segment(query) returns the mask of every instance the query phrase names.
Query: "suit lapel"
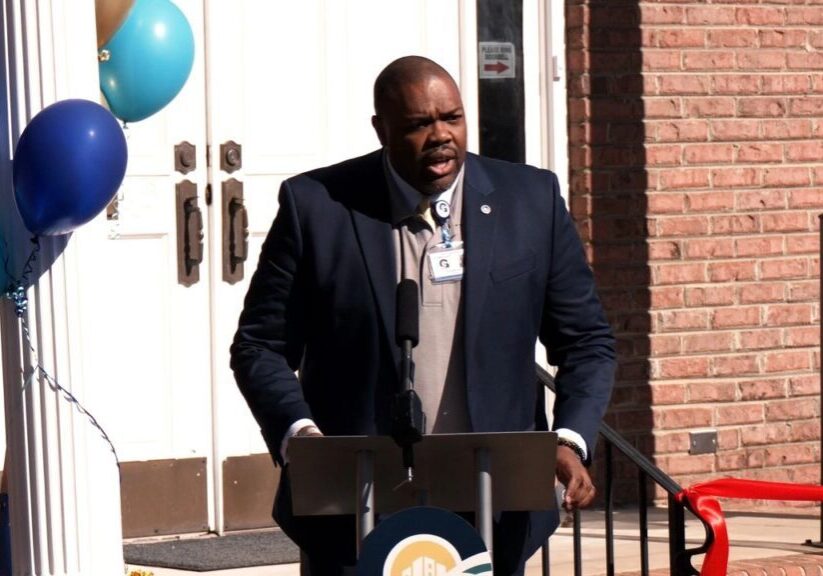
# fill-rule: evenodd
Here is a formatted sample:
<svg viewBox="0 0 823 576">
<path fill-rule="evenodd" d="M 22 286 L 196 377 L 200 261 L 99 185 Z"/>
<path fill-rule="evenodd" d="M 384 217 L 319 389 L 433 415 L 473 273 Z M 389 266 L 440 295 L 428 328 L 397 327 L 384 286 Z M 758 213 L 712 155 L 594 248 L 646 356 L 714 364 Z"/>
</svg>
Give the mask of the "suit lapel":
<svg viewBox="0 0 823 576">
<path fill-rule="evenodd" d="M 395 369 L 399 366 L 400 358 L 399 348 L 394 344 L 395 322 L 395 295 L 397 282 L 394 243 L 392 235 L 392 227 L 389 220 L 388 191 L 383 174 L 382 163 L 378 163 L 375 172 L 380 176 L 369 186 L 363 186 L 369 197 L 374 199 L 374 203 L 368 203 L 364 211 L 354 206 L 351 211 L 354 228 L 364 260 L 369 278 L 371 290 L 376 302 L 385 337 L 393 358 Z M 375 206 L 380 206 L 379 213 L 375 213 Z"/>
<path fill-rule="evenodd" d="M 494 188 L 480 162 L 470 154 L 467 158 L 463 195 L 463 238 L 466 244 L 463 298 L 465 330 L 466 372 L 467 381 L 471 383 L 472 377 L 471 371 L 472 365 L 467 354 L 473 347 L 477 334 L 490 276 L 489 271 L 493 253 L 497 219 Z"/>
</svg>

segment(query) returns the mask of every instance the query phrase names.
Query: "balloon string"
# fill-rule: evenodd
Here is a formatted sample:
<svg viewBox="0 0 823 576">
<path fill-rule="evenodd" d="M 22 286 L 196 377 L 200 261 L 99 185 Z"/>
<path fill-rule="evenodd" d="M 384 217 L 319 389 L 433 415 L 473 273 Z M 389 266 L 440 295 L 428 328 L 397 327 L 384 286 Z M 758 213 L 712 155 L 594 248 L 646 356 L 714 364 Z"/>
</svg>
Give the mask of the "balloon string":
<svg viewBox="0 0 823 576">
<path fill-rule="evenodd" d="M 26 261 L 21 279 L 17 281 L 9 270 L 9 261 L 8 252 L 4 250 L 4 267 L 6 274 L 11 281 L 8 288 L 0 296 L 8 298 L 14 303 L 16 313 L 22 328 L 26 344 L 36 359 L 37 351 L 33 345 L 27 318 L 28 300 L 25 287 L 34 272 L 34 267 L 40 248 L 39 236 L 32 237 L 33 248 Z M 97 420 L 72 393 L 57 382 L 45 369 L 38 360 L 25 380 L 22 389 L 26 389 L 38 373 L 54 392 L 62 394 L 63 398 L 72 405 L 81 415 L 85 416 L 92 425 L 98 431 L 109 446 L 114 456 L 116 465 L 120 470 L 120 461 L 113 442 Z M 5 240 L 1 238 L 5 247 Z"/>
</svg>

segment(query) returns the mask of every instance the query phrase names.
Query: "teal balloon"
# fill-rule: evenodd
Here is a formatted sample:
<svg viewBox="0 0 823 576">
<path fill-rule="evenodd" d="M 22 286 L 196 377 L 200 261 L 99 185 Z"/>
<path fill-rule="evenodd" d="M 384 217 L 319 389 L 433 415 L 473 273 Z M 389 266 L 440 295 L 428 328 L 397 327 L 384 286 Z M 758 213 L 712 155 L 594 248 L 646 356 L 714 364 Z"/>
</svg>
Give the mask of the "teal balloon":
<svg viewBox="0 0 823 576">
<path fill-rule="evenodd" d="M 189 22 L 179 8 L 168 0 L 136 0 L 124 22 L 102 49 L 108 53 L 108 59 L 103 58 L 99 65 L 100 86 L 112 113 L 123 121 L 132 122 L 142 120 L 154 114 L 170 103 L 183 87 L 190 74 L 194 59 L 194 38 Z"/>
</svg>

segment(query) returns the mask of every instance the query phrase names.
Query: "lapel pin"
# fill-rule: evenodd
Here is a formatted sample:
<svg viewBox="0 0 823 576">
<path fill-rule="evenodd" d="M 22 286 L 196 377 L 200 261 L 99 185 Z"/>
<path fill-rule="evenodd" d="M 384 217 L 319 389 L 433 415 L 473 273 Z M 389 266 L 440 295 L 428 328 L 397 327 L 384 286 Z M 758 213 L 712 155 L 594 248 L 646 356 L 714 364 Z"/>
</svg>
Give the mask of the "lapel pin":
<svg viewBox="0 0 823 576">
<path fill-rule="evenodd" d="M 490 206 L 486 204 L 482 204 L 484 205 L 481 205 L 480 209 L 483 214 L 490 214 L 492 210 Z"/>
</svg>

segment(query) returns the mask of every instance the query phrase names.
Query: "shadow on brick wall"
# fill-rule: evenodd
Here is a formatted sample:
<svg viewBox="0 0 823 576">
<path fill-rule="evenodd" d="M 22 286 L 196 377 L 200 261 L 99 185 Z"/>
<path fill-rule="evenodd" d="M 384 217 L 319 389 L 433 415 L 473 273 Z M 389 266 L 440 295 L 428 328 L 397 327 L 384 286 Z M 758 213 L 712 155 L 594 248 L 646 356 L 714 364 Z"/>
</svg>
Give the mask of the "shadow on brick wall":
<svg viewBox="0 0 823 576">
<path fill-rule="evenodd" d="M 650 332 L 650 277 L 646 222 L 648 181 L 646 167 L 642 63 L 640 13 L 637 1 L 566 0 L 568 90 L 569 96 L 570 207 L 588 251 L 602 301 L 617 339 L 619 364 L 612 401 L 605 420 L 650 457 L 653 450 L 651 398 L 649 382 Z M 615 495 L 618 502 L 635 501 L 637 497 L 636 471 L 617 459 Z M 595 470 L 599 470 L 598 486 L 603 486 L 602 464 L 597 462 Z"/>
</svg>

